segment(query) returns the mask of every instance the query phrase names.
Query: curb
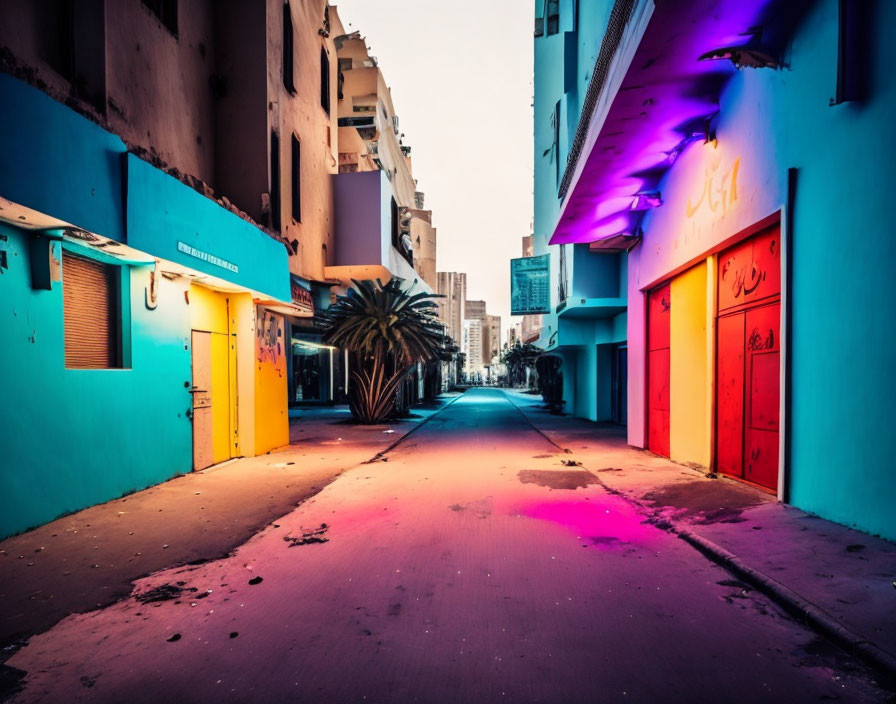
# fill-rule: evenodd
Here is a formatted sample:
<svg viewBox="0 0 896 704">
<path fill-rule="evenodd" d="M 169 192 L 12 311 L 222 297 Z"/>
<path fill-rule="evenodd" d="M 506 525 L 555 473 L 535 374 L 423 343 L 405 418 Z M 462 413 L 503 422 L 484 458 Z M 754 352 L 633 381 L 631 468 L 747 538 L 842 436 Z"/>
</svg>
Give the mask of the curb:
<svg viewBox="0 0 896 704">
<path fill-rule="evenodd" d="M 505 398 L 520 414 L 529 425 L 546 440 L 551 444 L 556 447 L 562 452 L 570 455 L 572 451 L 559 445 L 540 428 L 532 422 L 522 409 L 514 402 L 509 394 L 502 388 L 501 390 L 502 394 Z"/>
<path fill-rule="evenodd" d="M 376 454 L 371 458 L 360 463 L 364 465 L 380 461 L 384 456 L 393 450 L 419 429 L 428 423 L 432 419 L 440 414 L 458 400 L 464 396 L 460 394 L 448 402 L 441 408 L 436 411 L 417 424 L 387 447 Z"/>
<path fill-rule="evenodd" d="M 765 574 L 747 565 L 741 558 L 715 543 L 687 529 L 680 528 L 664 519 L 655 511 L 632 496 L 609 487 L 598 477 L 600 486 L 609 493 L 620 497 L 634 505 L 655 521 L 654 525 L 680 538 L 716 564 L 738 577 L 771 599 L 792 616 L 805 622 L 815 630 L 826 636 L 867 664 L 882 671 L 889 677 L 896 678 L 896 658 L 873 643 L 850 630 L 818 606 L 802 597 L 796 592 Z M 533 428 L 552 444 L 563 451 L 568 452 L 538 428 L 519 406 L 505 393 L 507 398 Z"/>
<path fill-rule="evenodd" d="M 866 639 L 851 631 L 822 609 L 779 582 L 746 564 L 743 560 L 719 545 L 690 531 L 672 526 L 669 530 L 717 564 L 750 584 L 774 601 L 790 614 L 801 619 L 867 663 L 885 672 L 892 677 L 896 677 L 896 658 Z"/>
</svg>

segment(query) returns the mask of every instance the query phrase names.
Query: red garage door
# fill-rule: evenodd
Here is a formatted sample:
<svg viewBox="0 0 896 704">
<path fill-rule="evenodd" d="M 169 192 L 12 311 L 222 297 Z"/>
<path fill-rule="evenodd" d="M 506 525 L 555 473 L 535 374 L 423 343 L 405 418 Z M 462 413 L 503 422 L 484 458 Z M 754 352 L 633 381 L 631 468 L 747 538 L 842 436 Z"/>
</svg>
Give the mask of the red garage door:
<svg viewBox="0 0 896 704">
<path fill-rule="evenodd" d="M 648 450 L 664 456 L 670 456 L 670 318 L 671 304 L 670 285 L 666 284 L 650 292 L 648 298 Z"/>
<path fill-rule="evenodd" d="M 773 490 L 777 487 L 778 465 L 780 372 L 780 229 L 775 226 L 719 254 L 717 345 L 716 434 L 716 466 L 718 471 L 747 480 Z"/>
</svg>

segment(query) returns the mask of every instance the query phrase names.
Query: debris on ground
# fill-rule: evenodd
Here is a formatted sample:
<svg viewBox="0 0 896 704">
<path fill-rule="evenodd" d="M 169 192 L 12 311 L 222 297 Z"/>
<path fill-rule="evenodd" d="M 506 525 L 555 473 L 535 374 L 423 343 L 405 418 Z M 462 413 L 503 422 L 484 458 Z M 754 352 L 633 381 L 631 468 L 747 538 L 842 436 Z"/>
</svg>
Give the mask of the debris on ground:
<svg viewBox="0 0 896 704">
<path fill-rule="evenodd" d="M 263 581 L 263 577 L 257 576 L 248 581 L 248 584 L 253 586 L 259 584 Z"/>
<path fill-rule="evenodd" d="M 574 460 L 570 459 L 568 460 L 564 460 L 563 459 L 562 464 L 566 466 L 581 466 L 581 462 Z"/>
<path fill-rule="evenodd" d="M 177 599 L 185 592 L 196 592 L 199 590 L 195 587 L 185 588 L 181 585 L 170 584 L 166 583 L 153 588 L 134 597 L 139 603 L 146 604 L 160 602 Z"/>
<path fill-rule="evenodd" d="M 322 523 L 319 528 L 302 532 L 301 537 L 284 536 L 283 540 L 288 543 L 290 548 L 291 547 L 317 543 L 324 543 L 330 540 L 324 537 L 329 526 L 325 523 Z"/>
<path fill-rule="evenodd" d="M 384 434 L 392 434 L 396 432 L 392 429 L 388 429 L 383 431 Z"/>
</svg>

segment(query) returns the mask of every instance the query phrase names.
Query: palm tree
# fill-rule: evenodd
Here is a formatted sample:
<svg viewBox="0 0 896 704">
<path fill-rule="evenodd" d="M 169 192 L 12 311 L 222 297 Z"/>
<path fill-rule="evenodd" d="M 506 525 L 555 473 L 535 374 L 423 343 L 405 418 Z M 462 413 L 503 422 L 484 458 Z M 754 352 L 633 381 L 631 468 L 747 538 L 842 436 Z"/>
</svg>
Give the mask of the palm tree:
<svg viewBox="0 0 896 704">
<path fill-rule="evenodd" d="M 349 393 L 349 403 L 352 414 L 360 423 L 377 424 L 390 417 L 395 408 L 396 392 L 403 380 L 418 362 L 425 362 L 438 358 L 443 350 L 445 339 L 435 315 L 434 295 L 423 292 L 412 295 L 402 285 L 403 279 L 393 278 L 385 285 L 379 280 L 352 281 L 353 286 L 321 315 L 326 343 L 354 352 L 355 367 L 351 374 L 352 384 Z"/>
<path fill-rule="evenodd" d="M 501 361 L 508 366 L 508 378 L 511 385 L 518 385 L 522 383 L 525 378 L 525 369 L 534 367 L 537 360 L 542 351 L 540 348 L 530 343 L 517 343 L 513 346 L 505 349 Z"/>
</svg>

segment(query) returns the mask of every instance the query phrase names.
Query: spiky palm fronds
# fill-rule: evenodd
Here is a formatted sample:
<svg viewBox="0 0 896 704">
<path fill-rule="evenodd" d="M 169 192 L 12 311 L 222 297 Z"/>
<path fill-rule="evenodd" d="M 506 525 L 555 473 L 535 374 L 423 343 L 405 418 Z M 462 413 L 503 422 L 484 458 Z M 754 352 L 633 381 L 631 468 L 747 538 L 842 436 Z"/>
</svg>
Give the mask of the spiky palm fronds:
<svg viewBox="0 0 896 704">
<path fill-rule="evenodd" d="M 350 397 L 350 407 L 353 415 L 363 423 L 379 423 L 392 413 L 397 389 L 414 364 L 438 358 L 444 347 L 445 339 L 435 315 L 436 305 L 431 294 L 421 293 L 412 295 L 402 287 L 402 280 L 394 278 L 384 285 L 380 280 L 353 281 L 353 287 L 320 316 L 325 329 L 324 340 L 330 344 L 354 352 L 358 367 L 351 375 L 353 382 Z"/>
<path fill-rule="evenodd" d="M 402 288 L 403 280 L 395 278 L 384 284 L 379 280 L 353 281 L 353 287 L 321 315 L 326 330 L 325 338 L 329 344 L 353 351 L 374 354 L 394 355 L 403 365 L 424 362 L 437 357 L 444 343 L 444 336 L 435 315 L 436 305 L 433 295 L 422 292 L 412 295 Z"/>
</svg>

